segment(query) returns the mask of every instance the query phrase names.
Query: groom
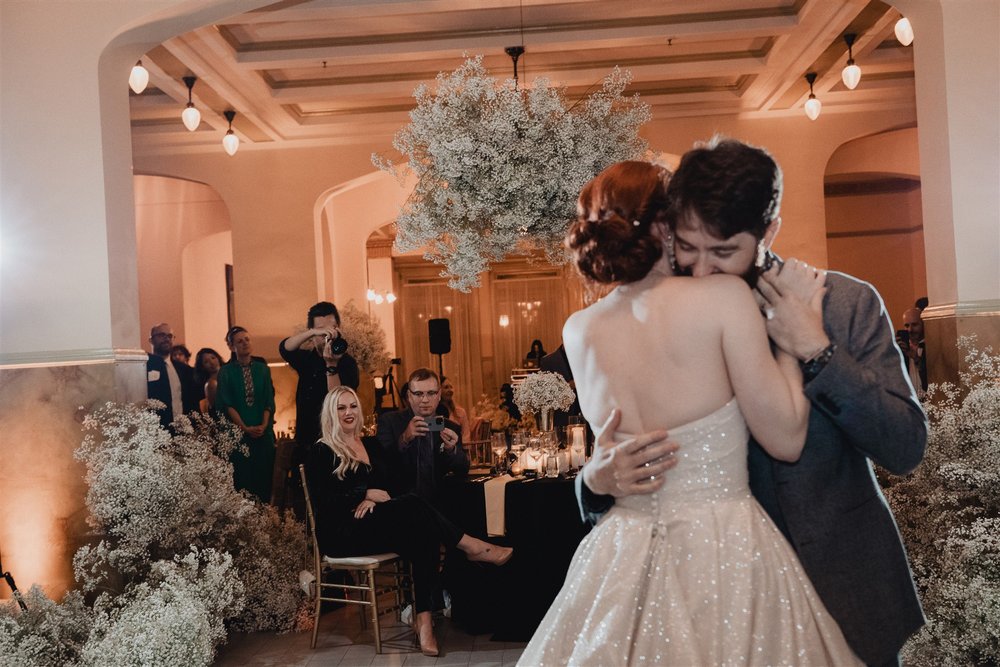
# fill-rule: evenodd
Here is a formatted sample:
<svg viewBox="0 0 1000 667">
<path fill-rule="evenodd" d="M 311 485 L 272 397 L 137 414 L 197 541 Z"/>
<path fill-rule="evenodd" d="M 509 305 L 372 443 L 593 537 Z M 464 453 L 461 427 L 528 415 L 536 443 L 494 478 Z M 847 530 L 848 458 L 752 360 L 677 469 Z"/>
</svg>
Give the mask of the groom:
<svg viewBox="0 0 1000 667">
<path fill-rule="evenodd" d="M 779 167 L 766 152 L 731 139 L 714 140 L 685 154 L 668 187 L 667 220 L 674 238 L 666 247 L 679 274 L 699 277 L 715 273 L 738 274 L 758 289 L 771 341 L 801 359 L 805 391 L 812 404 L 807 440 L 800 459 L 793 464 L 774 460 L 751 439 L 748 462 L 752 492 L 792 545 L 820 597 L 857 655 L 870 665 L 899 664 L 899 648 L 925 622 L 895 520 L 876 483 L 870 460 L 899 475 L 912 471 L 923 457 L 927 435 L 927 421 L 905 372 L 881 298 L 872 286 L 842 273 L 828 272 L 822 315 L 817 314 L 798 293 L 802 276 L 816 270 L 796 260 L 771 267 L 770 247 L 778 230 L 782 179 Z M 677 463 L 673 454 L 677 448 L 664 431 L 647 433 L 617 444 L 612 439 L 621 415 L 615 410 L 598 439 L 592 461 L 583 470 L 576 487 L 585 517 L 594 522 L 620 497 L 654 492 L 670 479 L 662 474 Z M 762 220 L 747 220 L 744 210 L 768 210 Z"/>
</svg>

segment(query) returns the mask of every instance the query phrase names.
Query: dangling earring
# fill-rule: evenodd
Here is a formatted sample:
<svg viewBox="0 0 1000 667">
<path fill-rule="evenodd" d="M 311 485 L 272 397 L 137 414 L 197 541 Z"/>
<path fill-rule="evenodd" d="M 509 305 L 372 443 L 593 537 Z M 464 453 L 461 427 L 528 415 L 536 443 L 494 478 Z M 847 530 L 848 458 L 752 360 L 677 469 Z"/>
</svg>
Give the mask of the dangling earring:
<svg viewBox="0 0 1000 667">
<path fill-rule="evenodd" d="M 664 242 L 668 260 L 671 270 L 676 274 L 678 271 L 675 253 L 674 242 L 674 238 L 672 232 L 668 230 L 665 236 Z"/>
</svg>

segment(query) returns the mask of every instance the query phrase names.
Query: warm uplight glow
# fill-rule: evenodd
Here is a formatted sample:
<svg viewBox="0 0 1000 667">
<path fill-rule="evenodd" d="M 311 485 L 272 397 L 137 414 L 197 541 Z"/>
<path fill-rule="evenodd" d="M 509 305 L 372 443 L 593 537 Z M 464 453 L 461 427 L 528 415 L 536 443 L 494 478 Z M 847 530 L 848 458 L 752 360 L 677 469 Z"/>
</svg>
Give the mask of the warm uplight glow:
<svg viewBox="0 0 1000 667">
<path fill-rule="evenodd" d="M 804 106 L 805 113 L 810 120 L 816 120 L 820 115 L 822 104 L 813 94 L 810 94 L 809 98 Z"/>
<path fill-rule="evenodd" d="M 912 27 L 909 21 L 906 17 L 901 17 L 896 23 L 894 29 L 895 35 L 898 41 L 904 46 L 908 46 L 914 41 L 914 35 Z"/>
<path fill-rule="evenodd" d="M 239 139 L 232 130 L 228 130 L 222 141 L 223 147 L 227 154 L 231 156 L 235 155 L 239 147 L 240 142 Z"/>
<path fill-rule="evenodd" d="M 499 326 L 502 327 L 508 327 L 510 322 L 509 321 L 509 317 L 506 315 L 500 315 L 499 320 Z"/>
<path fill-rule="evenodd" d="M 199 127 L 201 120 L 201 113 L 194 107 L 193 103 L 188 103 L 188 104 L 182 113 L 182 120 L 186 128 L 190 131 L 195 131 Z"/>
<path fill-rule="evenodd" d="M 859 83 L 861 78 L 861 71 L 860 67 L 856 65 L 852 58 L 842 72 L 842 79 L 845 86 L 849 89 L 855 89 Z"/>
<path fill-rule="evenodd" d="M 140 59 L 132 69 L 129 78 L 129 85 L 135 94 L 141 94 L 145 89 L 149 81 L 149 72 L 143 66 Z"/>
</svg>

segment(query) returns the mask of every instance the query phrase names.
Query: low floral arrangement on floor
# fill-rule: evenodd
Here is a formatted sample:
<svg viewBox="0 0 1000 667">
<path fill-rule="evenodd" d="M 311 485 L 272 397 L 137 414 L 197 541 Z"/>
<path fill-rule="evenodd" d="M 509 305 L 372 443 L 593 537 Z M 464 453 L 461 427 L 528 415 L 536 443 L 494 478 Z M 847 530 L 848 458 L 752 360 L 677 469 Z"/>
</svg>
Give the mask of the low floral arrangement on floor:
<svg viewBox="0 0 1000 667">
<path fill-rule="evenodd" d="M 468 60 L 454 72 L 438 74 L 434 93 L 422 84 L 415 91 L 416 107 L 410 113 L 411 123 L 396 134 L 393 145 L 409 163 L 398 172 L 392 163 L 375 153 L 371 158 L 378 168 L 396 173 L 402 181 L 408 170 L 415 174 L 418 182 L 397 219 L 396 247 L 405 252 L 427 246 L 426 258 L 444 266 L 442 275 L 451 277 L 449 286 L 466 292 L 479 285 L 479 274 L 508 255 L 543 250 L 551 262 L 563 263 L 562 239 L 575 213 L 575 203 L 582 186 L 610 163 L 643 155 L 647 145 L 638 135 L 638 128 L 652 116 L 647 105 L 623 94 L 631 75 L 616 68 L 604 81 L 601 88 L 582 101 L 568 107 L 564 89 L 538 77 L 530 89 L 519 90 L 514 79 L 501 82 L 489 75 L 480 56 Z"/>
<path fill-rule="evenodd" d="M 1000 661 L 1000 356 L 994 356 L 991 349 L 977 350 L 972 336 L 959 339 L 959 350 L 964 353 L 967 370 L 961 373 L 958 386 L 950 383 L 929 386 L 925 404 L 931 426 L 925 458 L 914 473 L 902 479 L 890 478 L 886 493 L 905 541 L 928 624 L 903 647 L 904 663 L 915 667 L 956 665 L 997 665 Z"/>
<path fill-rule="evenodd" d="M 566 380 L 560 375 L 553 372 L 541 371 L 528 375 L 523 382 L 514 387 L 514 401 L 522 414 L 539 413 L 546 409 L 557 410 L 566 410 L 571 407 L 575 399 L 575 394 Z"/>
<path fill-rule="evenodd" d="M 382 375 L 387 372 L 390 360 L 385 332 L 377 319 L 356 306 L 352 299 L 340 310 L 342 334 L 349 345 L 348 352 L 357 362 L 361 370 L 373 376 Z"/>
<path fill-rule="evenodd" d="M 69 592 L 61 603 L 55 603 L 34 586 L 25 597 L 28 611 L 21 614 L 14 603 L 0 607 L 0 665 L 209 665 L 228 631 L 284 631 L 292 629 L 306 603 L 297 579 L 308 555 L 303 527 L 290 512 L 284 515 L 234 489 L 229 453 L 243 445 L 232 425 L 199 416 L 178 419 L 176 436 L 161 428 L 157 414 L 148 406 L 108 404 L 85 419 L 85 439 L 75 455 L 87 465 L 89 523 L 96 533 L 94 542 L 79 549 L 74 559 L 74 574 L 83 592 Z M 84 594 L 94 599 L 92 606 L 85 603 Z"/>
</svg>

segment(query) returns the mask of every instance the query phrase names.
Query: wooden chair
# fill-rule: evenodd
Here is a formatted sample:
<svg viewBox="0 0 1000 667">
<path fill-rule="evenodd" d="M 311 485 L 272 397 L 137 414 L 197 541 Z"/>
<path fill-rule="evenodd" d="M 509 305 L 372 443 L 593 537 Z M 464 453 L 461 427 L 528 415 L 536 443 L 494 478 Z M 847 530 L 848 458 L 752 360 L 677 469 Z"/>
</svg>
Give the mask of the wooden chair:
<svg viewBox="0 0 1000 667">
<path fill-rule="evenodd" d="M 491 422 L 485 419 L 479 418 L 472 424 L 470 441 L 467 443 L 463 443 L 469 456 L 470 462 L 473 466 L 480 465 L 492 465 L 490 440 L 491 426 Z"/>
<path fill-rule="evenodd" d="M 310 647 L 315 649 L 318 633 L 321 603 L 327 601 L 365 606 L 370 607 L 376 653 L 380 654 L 382 645 L 380 614 L 394 610 L 398 616 L 406 601 L 405 591 L 409 591 L 409 600 L 413 601 L 412 577 L 408 566 L 397 553 L 386 553 L 334 558 L 321 555 L 316 534 L 316 523 L 308 487 L 304 465 L 299 465 L 312 548 L 316 579 L 314 591 L 315 603 L 315 620 Z M 323 576 L 337 572 L 343 572 L 361 575 L 363 585 L 347 583 L 326 583 Z M 394 595 L 394 603 L 389 607 L 379 609 L 379 596 L 390 592 Z M 364 591 L 364 599 L 354 600 L 349 597 L 349 591 Z M 327 593 L 328 590 L 339 591 L 339 596 L 335 593 Z M 381 577 L 383 582 L 380 586 L 376 577 Z M 362 613 L 362 625 L 366 618 Z"/>
</svg>

